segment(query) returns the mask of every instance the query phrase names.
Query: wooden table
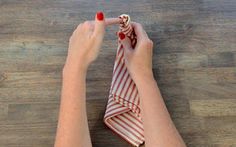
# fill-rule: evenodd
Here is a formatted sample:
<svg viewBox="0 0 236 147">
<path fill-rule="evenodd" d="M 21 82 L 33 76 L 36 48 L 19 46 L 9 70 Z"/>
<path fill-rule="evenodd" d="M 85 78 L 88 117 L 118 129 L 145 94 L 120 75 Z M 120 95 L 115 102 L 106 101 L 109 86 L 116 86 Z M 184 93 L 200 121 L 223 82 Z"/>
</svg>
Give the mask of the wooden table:
<svg viewBox="0 0 236 147">
<path fill-rule="evenodd" d="M 107 17 L 116 17 L 123 13 L 130 14 L 132 20 L 142 23 L 148 34 L 154 42 L 153 71 L 170 113 L 178 129 L 189 147 L 228 147 L 236 146 L 236 30 L 236 0 L 230 0 L 129 0 L 110 1 L 100 0 L 0 0 L 0 147 L 52 147 L 54 140 L 59 108 L 62 72 L 61 73 L 66 57 L 69 38 L 74 28 L 80 23 L 88 19 L 93 19 L 96 11 L 101 10 L 105 12 Z M 89 124 L 94 147 L 126 147 L 130 146 L 107 128 L 102 121 L 108 96 L 117 44 L 116 36 L 117 26 L 110 26 L 107 30 L 103 46 L 98 59 L 89 69 L 87 80 L 87 101 Z"/>
</svg>

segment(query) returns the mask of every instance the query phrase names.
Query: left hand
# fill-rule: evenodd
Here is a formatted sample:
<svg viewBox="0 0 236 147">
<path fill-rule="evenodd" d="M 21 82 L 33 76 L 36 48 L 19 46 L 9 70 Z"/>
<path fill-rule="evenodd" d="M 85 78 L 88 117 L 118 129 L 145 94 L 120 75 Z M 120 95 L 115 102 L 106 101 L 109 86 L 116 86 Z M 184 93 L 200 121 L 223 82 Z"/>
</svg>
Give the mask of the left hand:
<svg viewBox="0 0 236 147">
<path fill-rule="evenodd" d="M 83 23 L 79 24 L 77 28 L 75 30 L 70 38 L 69 43 L 68 54 L 66 62 L 63 71 L 68 70 L 76 70 L 74 69 L 81 70 L 87 70 L 89 64 L 97 58 L 104 37 L 105 31 L 105 21 L 104 15 L 102 12 L 98 12 L 96 15 L 95 21 L 86 21 Z"/>
</svg>

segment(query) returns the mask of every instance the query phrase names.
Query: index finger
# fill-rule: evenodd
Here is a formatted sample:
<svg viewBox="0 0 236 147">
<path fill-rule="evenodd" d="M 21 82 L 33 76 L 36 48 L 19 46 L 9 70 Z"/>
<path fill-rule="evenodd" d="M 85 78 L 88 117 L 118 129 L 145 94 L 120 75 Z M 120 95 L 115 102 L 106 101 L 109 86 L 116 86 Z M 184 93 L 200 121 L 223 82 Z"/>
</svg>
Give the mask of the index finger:
<svg viewBox="0 0 236 147">
<path fill-rule="evenodd" d="M 106 26 L 116 24 L 120 24 L 121 20 L 120 18 L 106 18 L 105 20 L 105 24 Z"/>
<path fill-rule="evenodd" d="M 105 25 L 107 26 L 116 24 L 120 24 L 121 20 L 122 19 L 116 18 L 105 18 Z M 94 25 L 95 21 L 93 20 L 89 21 L 90 23 Z"/>
</svg>

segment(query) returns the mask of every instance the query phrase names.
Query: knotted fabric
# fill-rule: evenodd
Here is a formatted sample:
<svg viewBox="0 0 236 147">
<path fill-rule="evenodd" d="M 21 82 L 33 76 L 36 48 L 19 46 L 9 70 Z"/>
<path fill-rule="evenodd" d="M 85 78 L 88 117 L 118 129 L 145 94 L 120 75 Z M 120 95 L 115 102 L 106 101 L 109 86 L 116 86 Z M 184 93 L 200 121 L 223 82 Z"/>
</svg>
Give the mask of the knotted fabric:
<svg viewBox="0 0 236 147">
<path fill-rule="evenodd" d="M 110 89 L 108 101 L 104 118 L 104 121 L 107 126 L 117 134 L 134 146 L 140 146 L 144 141 L 144 132 L 142 120 L 140 114 L 140 101 L 138 91 L 135 84 L 130 75 L 125 64 L 124 55 L 124 49 L 122 44 L 118 40 L 118 47 L 116 55 L 115 64 L 114 64 L 112 81 Z M 119 28 L 119 31 L 124 33 L 128 37 L 130 38 L 131 42 L 131 46 L 134 47 L 137 41 L 136 36 L 131 24 L 130 18 L 127 14 L 123 14 L 119 16 L 121 20 Z"/>
</svg>

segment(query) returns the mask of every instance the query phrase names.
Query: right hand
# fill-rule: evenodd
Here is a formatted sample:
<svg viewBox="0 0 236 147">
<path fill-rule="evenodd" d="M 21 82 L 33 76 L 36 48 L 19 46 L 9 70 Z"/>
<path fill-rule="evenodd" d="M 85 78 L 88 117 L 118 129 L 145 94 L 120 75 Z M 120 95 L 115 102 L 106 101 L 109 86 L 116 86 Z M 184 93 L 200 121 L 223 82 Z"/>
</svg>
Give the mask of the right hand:
<svg viewBox="0 0 236 147">
<path fill-rule="evenodd" d="M 148 78 L 148 79 L 153 78 L 152 67 L 153 44 L 153 43 L 149 38 L 147 34 L 140 23 L 132 22 L 131 24 L 134 29 L 135 33 L 137 36 L 137 43 L 134 49 L 131 46 L 130 39 L 126 36 L 120 32 L 119 35 L 120 36 L 119 39 L 124 48 L 124 52 L 125 62 L 130 75 L 136 84 Z"/>
</svg>

